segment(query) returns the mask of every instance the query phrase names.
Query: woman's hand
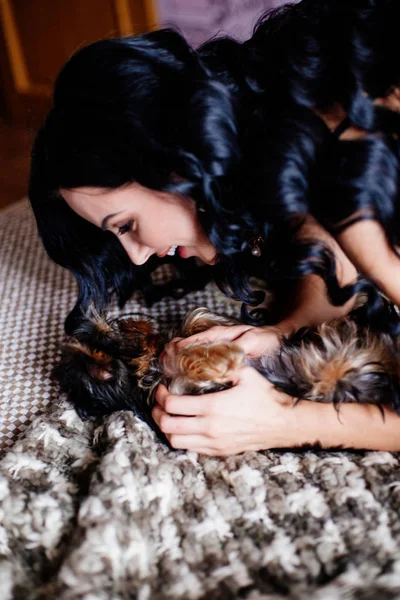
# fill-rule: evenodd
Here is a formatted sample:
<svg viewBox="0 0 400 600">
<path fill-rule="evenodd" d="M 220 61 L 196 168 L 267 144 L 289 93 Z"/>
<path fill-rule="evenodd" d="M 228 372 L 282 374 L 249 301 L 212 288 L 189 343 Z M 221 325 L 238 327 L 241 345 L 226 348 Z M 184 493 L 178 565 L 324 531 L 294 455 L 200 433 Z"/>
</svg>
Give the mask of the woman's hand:
<svg viewBox="0 0 400 600">
<path fill-rule="evenodd" d="M 155 421 L 166 436 L 173 448 L 189 450 L 213 456 L 227 456 L 249 451 L 282 447 L 289 447 L 295 445 L 296 426 L 293 413 L 294 399 L 277 391 L 272 384 L 251 367 L 243 367 L 237 373 L 237 381 L 234 387 L 224 391 L 197 396 L 179 396 L 170 394 L 164 385 L 160 385 L 156 392 L 156 404 L 152 412 Z"/>
<path fill-rule="evenodd" d="M 280 347 L 281 340 L 283 335 L 279 327 L 257 327 L 246 325 L 235 325 L 233 326 L 214 326 L 203 332 L 191 336 L 187 338 L 175 338 L 165 346 L 165 353 L 172 358 L 183 348 L 188 345 L 217 342 L 225 341 L 234 342 L 250 357 L 255 358 L 271 353 Z"/>
</svg>

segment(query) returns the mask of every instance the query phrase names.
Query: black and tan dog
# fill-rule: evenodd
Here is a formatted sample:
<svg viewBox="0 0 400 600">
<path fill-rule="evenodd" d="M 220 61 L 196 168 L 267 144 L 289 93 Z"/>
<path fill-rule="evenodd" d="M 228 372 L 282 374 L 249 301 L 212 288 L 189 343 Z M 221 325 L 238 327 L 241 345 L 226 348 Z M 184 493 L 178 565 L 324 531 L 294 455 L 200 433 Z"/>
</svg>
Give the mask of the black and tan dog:
<svg viewBox="0 0 400 600">
<path fill-rule="evenodd" d="M 400 362 L 397 348 L 389 336 L 385 334 L 374 333 L 367 327 L 361 327 L 350 317 L 322 325 L 317 329 L 303 331 L 288 339 L 283 339 L 280 349 L 273 354 L 256 360 L 247 357 L 235 342 L 196 343 L 185 347 L 177 353 L 174 365 L 159 358 L 167 339 L 155 331 L 151 320 L 126 316 L 116 319 L 109 319 L 92 311 L 72 337 L 63 348 L 61 363 L 54 369 L 63 389 L 82 417 L 98 416 L 118 410 L 131 410 L 153 428 L 165 440 L 152 419 L 151 412 L 154 402 L 154 390 L 161 381 L 175 394 L 202 394 L 227 388 L 232 385 L 232 373 L 242 365 L 252 365 L 278 388 L 296 398 L 312 401 L 331 402 L 337 407 L 341 402 L 356 402 L 390 406 L 400 413 Z M 203 308 L 188 313 L 179 336 L 188 337 L 216 325 L 234 325 L 238 321 L 216 315 Z"/>
</svg>

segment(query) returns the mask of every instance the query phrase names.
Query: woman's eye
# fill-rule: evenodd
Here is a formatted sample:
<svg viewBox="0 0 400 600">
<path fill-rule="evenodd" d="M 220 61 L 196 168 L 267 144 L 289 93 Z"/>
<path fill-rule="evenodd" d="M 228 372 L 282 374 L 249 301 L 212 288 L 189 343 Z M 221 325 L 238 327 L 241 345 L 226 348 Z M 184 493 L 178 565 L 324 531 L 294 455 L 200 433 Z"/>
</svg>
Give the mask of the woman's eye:
<svg viewBox="0 0 400 600">
<path fill-rule="evenodd" d="M 132 225 L 133 221 L 131 220 L 119 227 L 118 228 L 118 234 L 119 236 L 124 234 L 131 230 Z"/>
</svg>

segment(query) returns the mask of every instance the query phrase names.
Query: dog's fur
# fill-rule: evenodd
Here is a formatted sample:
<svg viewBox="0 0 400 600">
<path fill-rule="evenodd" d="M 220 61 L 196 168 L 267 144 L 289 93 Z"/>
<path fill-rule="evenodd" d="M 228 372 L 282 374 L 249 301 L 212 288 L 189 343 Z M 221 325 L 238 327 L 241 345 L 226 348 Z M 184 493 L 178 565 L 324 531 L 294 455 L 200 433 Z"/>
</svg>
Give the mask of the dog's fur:
<svg viewBox="0 0 400 600">
<path fill-rule="evenodd" d="M 151 412 L 154 402 L 154 390 L 161 381 L 175 394 L 201 394 L 231 388 L 234 372 L 243 365 L 253 366 L 273 383 L 276 388 L 296 398 L 322 402 L 332 402 L 336 407 L 343 402 L 356 402 L 390 406 L 400 413 L 400 363 L 397 348 L 388 335 L 371 332 L 367 327 L 361 327 L 350 317 L 322 325 L 317 329 L 301 331 L 289 339 L 283 339 L 279 351 L 256 360 L 247 357 L 235 342 L 196 343 L 185 347 L 177 353 L 174 364 L 159 358 L 167 339 L 155 331 L 151 320 L 128 317 L 108 319 L 92 310 L 71 339 L 63 347 L 62 360 L 55 370 L 55 374 L 77 410 L 84 417 L 97 416 L 123 409 L 131 410 L 150 425 L 166 441 L 152 419 Z M 179 336 L 188 337 L 216 325 L 234 325 L 239 321 L 215 315 L 202 307 L 188 313 Z"/>
</svg>

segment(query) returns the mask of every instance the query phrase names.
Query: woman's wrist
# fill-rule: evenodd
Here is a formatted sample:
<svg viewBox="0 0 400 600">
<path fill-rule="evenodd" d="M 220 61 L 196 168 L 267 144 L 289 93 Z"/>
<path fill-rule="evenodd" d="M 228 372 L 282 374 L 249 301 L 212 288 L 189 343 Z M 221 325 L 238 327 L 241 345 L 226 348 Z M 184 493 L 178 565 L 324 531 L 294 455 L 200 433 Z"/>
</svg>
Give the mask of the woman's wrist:
<svg viewBox="0 0 400 600">
<path fill-rule="evenodd" d="M 323 448 L 333 448 L 337 447 L 369 450 L 388 451 L 400 451 L 400 416 L 390 409 L 383 408 L 384 416 L 376 405 L 370 404 L 362 405 L 354 403 L 344 403 L 340 405 L 338 412 L 331 403 L 322 403 L 303 400 L 288 407 L 287 433 L 291 442 L 290 447 L 319 444 Z"/>
</svg>

